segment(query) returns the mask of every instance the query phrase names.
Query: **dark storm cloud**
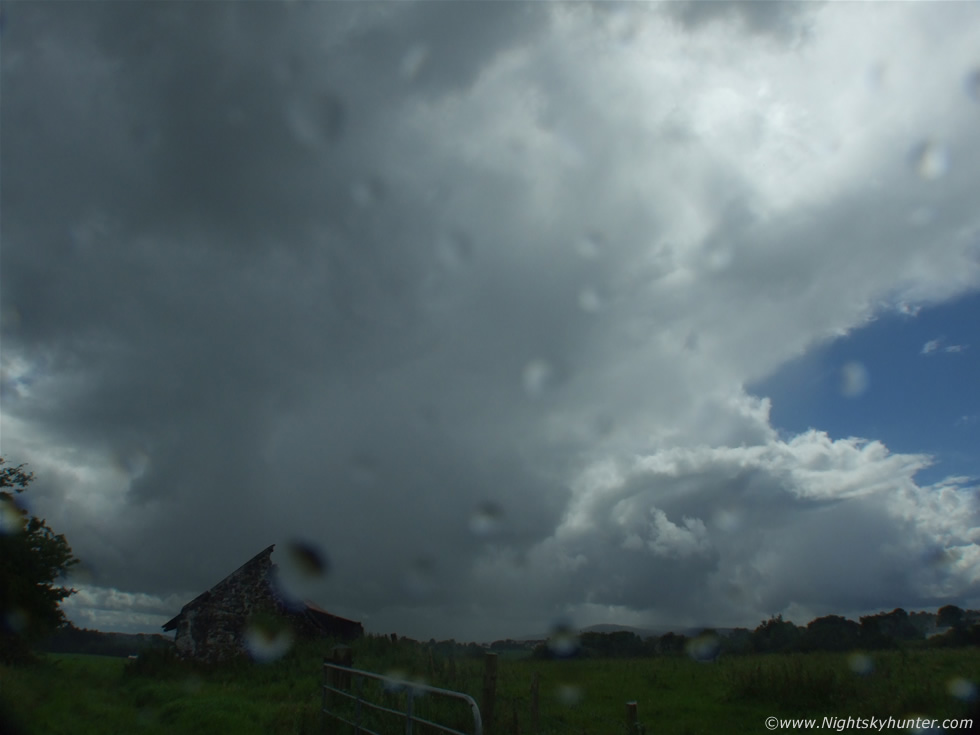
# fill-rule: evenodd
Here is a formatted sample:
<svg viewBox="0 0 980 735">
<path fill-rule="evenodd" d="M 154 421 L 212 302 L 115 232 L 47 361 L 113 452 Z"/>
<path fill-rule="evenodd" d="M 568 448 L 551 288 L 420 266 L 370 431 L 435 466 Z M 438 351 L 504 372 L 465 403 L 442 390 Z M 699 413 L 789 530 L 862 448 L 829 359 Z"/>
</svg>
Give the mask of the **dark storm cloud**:
<svg viewBox="0 0 980 735">
<path fill-rule="evenodd" d="M 806 31 L 808 18 L 818 7 L 820 3 L 804 2 L 787 2 L 773 3 L 762 0 L 685 0 L 666 4 L 668 13 L 689 29 L 696 30 L 702 25 L 717 22 L 734 21 L 753 34 L 771 36 L 779 40 L 788 40 L 797 38 Z"/>
</svg>

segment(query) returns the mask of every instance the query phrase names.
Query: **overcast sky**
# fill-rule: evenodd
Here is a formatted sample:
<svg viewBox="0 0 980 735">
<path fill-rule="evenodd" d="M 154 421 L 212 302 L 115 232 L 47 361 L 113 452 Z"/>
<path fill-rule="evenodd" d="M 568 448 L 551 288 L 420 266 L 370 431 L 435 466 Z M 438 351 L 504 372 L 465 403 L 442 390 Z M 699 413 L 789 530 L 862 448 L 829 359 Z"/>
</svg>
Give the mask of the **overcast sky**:
<svg viewBox="0 0 980 735">
<path fill-rule="evenodd" d="M 644 626 L 755 625 L 776 612 L 802 624 L 819 615 L 980 605 L 980 505 L 977 486 L 980 247 L 980 5 L 973 3 L 417 3 L 6 3 L 2 31 L 2 454 L 12 464 L 27 462 L 38 478 L 24 499 L 68 540 L 85 565 L 65 606 L 77 626 L 152 632 L 194 597 L 273 542 L 282 565 L 291 542 L 313 545 L 329 558 L 329 572 L 301 591 L 332 612 L 363 621 L 368 631 L 477 641 L 542 632 L 557 620 Z"/>
</svg>

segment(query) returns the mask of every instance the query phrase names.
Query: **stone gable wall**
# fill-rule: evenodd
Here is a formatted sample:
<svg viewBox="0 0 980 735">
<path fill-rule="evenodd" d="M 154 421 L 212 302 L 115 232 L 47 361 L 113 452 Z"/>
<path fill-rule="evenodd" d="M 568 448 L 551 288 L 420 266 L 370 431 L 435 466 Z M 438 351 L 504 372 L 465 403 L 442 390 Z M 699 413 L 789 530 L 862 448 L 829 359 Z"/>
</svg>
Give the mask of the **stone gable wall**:
<svg viewBox="0 0 980 735">
<path fill-rule="evenodd" d="M 176 633 L 175 644 L 179 655 L 213 662 L 227 659 L 245 652 L 244 635 L 250 616 L 261 613 L 276 613 L 277 604 L 269 585 L 269 574 L 272 567 L 270 550 L 253 560 L 210 590 L 186 605 L 182 610 Z"/>
</svg>

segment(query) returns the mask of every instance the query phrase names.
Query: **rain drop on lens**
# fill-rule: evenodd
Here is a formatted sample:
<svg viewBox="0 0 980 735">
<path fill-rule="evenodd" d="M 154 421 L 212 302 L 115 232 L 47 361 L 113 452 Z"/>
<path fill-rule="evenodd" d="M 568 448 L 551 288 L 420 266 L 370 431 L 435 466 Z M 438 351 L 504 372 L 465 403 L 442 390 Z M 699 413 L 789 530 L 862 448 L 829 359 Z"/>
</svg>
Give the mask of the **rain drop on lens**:
<svg viewBox="0 0 980 735">
<path fill-rule="evenodd" d="M 547 647 L 555 657 L 562 658 L 566 658 L 574 656 L 579 651 L 579 639 L 573 627 L 568 622 L 558 622 L 553 626 L 547 642 Z"/>
<path fill-rule="evenodd" d="M 964 80 L 964 86 L 967 93 L 974 102 L 980 103 L 980 68 L 976 68 L 968 72 Z"/>
<path fill-rule="evenodd" d="M 471 516 L 469 526 L 472 533 L 477 536 L 486 537 L 492 536 L 499 532 L 503 516 L 503 510 L 499 505 L 491 501 L 481 503 Z"/>
<path fill-rule="evenodd" d="M 403 580 L 405 589 L 413 596 L 417 598 L 423 598 L 431 594 L 435 588 L 434 564 L 432 560 L 426 557 L 416 559 L 405 572 Z"/>
<path fill-rule="evenodd" d="M 874 669 L 873 661 L 867 654 L 855 653 L 849 657 L 848 662 L 850 669 L 857 674 L 864 676 L 870 675 Z"/>
<path fill-rule="evenodd" d="M 326 575 L 329 570 L 329 565 L 326 555 L 312 543 L 300 541 L 294 541 L 287 544 L 288 559 L 292 569 L 302 576 L 313 579 Z"/>
<path fill-rule="evenodd" d="M 948 167 L 948 160 L 945 148 L 937 142 L 926 140 L 914 146 L 909 153 L 909 163 L 921 179 L 929 181 L 938 179 L 945 175 Z"/>
<path fill-rule="evenodd" d="M 0 534 L 11 534 L 18 533 L 24 530 L 26 522 L 25 513 L 17 504 L 13 499 L 9 499 L 4 497 L 0 497 Z"/>
<path fill-rule="evenodd" d="M 948 682 L 947 687 L 948 694 L 953 697 L 962 701 L 971 702 L 977 698 L 978 692 L 977 686 L 970 680 L 960 677 L 955 677 Z"/>
<path fill-rule="evenodd" d="M 579 292 L 578 299 L 578 303 L 581 310 L 587 313 L 598 313 L 602 308 L 602 300 L 598 293 L 594 288 L 586 287 Z"/>
<path fill-rule="evenodd" d="M 717 660 L 721 650 L 721 646 L 719 638 L 715 635 L 711 634 L 703 634 L 689 641 L 686 646 L 686 651 L 689 657 L 698 662 L 708 662 Z"/>
<path fill-rule="evenodd" d="M 351 197 L 356 205 L 362 208 L 366 208 L 378 205 L 384 199 L 385 193 L 385 187 L 383 182 L 377 177 L 371 177 L 356 183 L 351 187 Z"/>
<path fill-rule="evenodd" d="M 553 370 L 550 364 L 546 361 L 542 359 L 536 359 L 528 362 L 523 371 L 522 380 L 525 392 L 532 397 L 536 397 L 542 394 L 548 386 L 552 378 Z"/>
<path fill-rule="evenodd" d="M 315 597 L 324 578 L 329 571 L 329 562 L 325 553 L 316 545 L 307 541 L 293 540 L 283 545 L 281 555 L 277 555 L 277 560 L 275 581 L 278 589 L 287 603 L 295 605 Z"/>
<path fill-rule="evenodd" d="M 399 70 L 402 77 L 406 80 L 410 81 L 415 79 L 425 64 L 429 54 L 428 47 L 424 44 L 419 43 L 411 47 L 402 58 Z"/>
<path fill-rule="evenodd" d="M 601 255 L 603 247 L 603 239 L 601 235 L 593 231 L 589 231 L 581 238 L 576 245 L 576 249 L 580 256 L 591 259 L 599 257 Z"/>
<path fill-rule="evenodd" d="M 860 396 L 867 390 L 870 380 L 868 372 L 862 363 L 856 361 L 852 361 L 845 364 L 841 370 L 841 392 L 845 397 L 854 398 Z"/>
<path fill-rule="evenodd" d="M 559 702 L 567 707 L 571 707 L 580 703 L 582 699 L 582 688 L 576 685 L 570 684 L 559 684 L 556 689 L 556 696 Z"/>
<path fill-rule="evenodd" d="M 293 643 L 293 634 L 286 625 L 274 625 L 268 622 L 260 621 L 249 624 L 244 633 L 244 641 L 246 649 L 254 660 L 261 663 L 267 663 L 275 661 L 281 658 L 289 651 Z"/>
<path fill-rule="evenodd" d="M 473 246 L 468 234 L 458 230 L 450 230 L 440 237 L 438 248 L 439 257 L 443 265 L 449 269 L 458 269 L 467 266 L 473 258 Z"/>
</svg>

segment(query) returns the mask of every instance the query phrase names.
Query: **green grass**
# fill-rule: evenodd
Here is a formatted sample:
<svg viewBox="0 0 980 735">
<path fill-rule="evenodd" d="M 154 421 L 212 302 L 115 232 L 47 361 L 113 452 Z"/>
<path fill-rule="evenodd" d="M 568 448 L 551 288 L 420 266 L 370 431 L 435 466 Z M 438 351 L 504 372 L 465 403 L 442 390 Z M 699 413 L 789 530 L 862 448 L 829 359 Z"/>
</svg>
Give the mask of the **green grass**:
<svg viewBox="0 0 980 735">
<path fill-rule="evenodd" d="M 640 722 L 651 735 L 689 735 L 724 732 L 765 732 L 764 718 L 929 716 L 941 719 L 967 716 L 967 704 L 949 695 L 948 682 L 956 676 L 980 684 L 980 656 L 975 648 L 870 653 L 873 669 L 863 676 L 852 671 L 847 654 L 804 654 L 730 657 L 702 665 L 681 656 L 644 659 L 543 661 L 502 655 L 499 663 L 494 735 L 517 732 L 532 735 L 531 688 L 536 675 L 539 688 L 539 735 L 613 735 L 626 732 L 626 701 L 636 700 Z M 161 658 L 134 667 L 123 659 L 76 655 L 48 655 L 36 666 L 21 668 L 0 667 L 0 694 L 28 735 L 106 733 L 219 733 L 296 735 L 320 732 L 321 662 L 327 646 L 307 646 L 272 664 L 241 663 L 215 668 L 194 667 Z M 484 663 L 478 659 L 444 657 L 411 642 L 394 643 L 370 637 L 354 644 L 355 667 L 381 673 L 400 672 L 403 676 L 482 698 Z M 456 703 L 422 695 L 416 702 L 416 714 L 467 730 L 468 709 Z M 384 692 L 376 682 L 366 682 L 365 693 L 395 709 L 405 707 L 405 693 Z M 371 722 L 382 732 L 401 733 L 404 726 L 398 719 L 373 716 Z M 327 732 L 345 732 L 335 726 Z"/>
</svg>

